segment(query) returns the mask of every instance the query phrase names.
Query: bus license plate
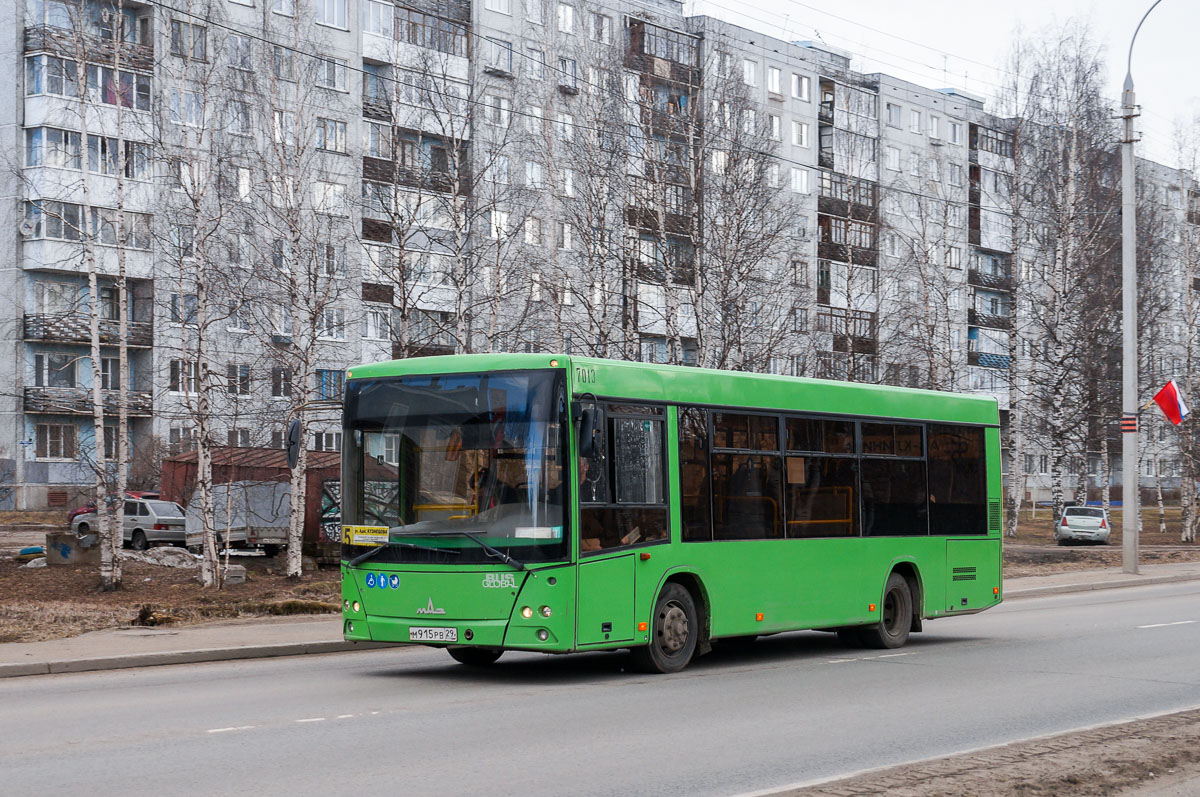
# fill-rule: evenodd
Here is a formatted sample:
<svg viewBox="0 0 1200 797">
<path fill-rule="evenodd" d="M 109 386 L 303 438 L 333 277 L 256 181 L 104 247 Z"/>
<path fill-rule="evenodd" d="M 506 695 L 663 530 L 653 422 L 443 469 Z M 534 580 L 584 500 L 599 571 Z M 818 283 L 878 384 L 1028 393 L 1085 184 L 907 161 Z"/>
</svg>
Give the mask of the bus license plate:
<svg viewBox="0 0 1200 797">
<path fill-rule="evenodd" d="M 410 627 L 409 637 L 411 641 L 458 642 L 457 628 L 449 627 Z"/>
</svg>

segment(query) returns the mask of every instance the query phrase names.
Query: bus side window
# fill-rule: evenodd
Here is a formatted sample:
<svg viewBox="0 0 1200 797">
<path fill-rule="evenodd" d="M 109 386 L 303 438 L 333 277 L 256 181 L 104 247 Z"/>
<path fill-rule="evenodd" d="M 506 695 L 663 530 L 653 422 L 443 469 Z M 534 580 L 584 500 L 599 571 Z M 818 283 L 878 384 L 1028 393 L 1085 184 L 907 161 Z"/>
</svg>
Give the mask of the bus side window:
<svg viewBox="0 0 1200 797">
<path fill-rule="evenodd" d="M 679 448 L 682 540 L 687 541 L 710 541 L 713 537 L 711 513 L 711 496 L 709 470 L 708 410 L 695 407 L 684 407 L 679 409 Z"/>
<path fill-rule="evenodd" d="M 607 452 L 606 488 L 601 495 L 587 492 L 587 475 L 581 488 L 581 507 L 580 550 L 584 553 L 666 539 L 668 534 L 666 507 L 665 425 L 661 408 L 609 404 L 605 416 L 603 451 Z"/>
<path fill-rule="evenodd" d="M 928 459 L 930 494 L 930 521 L 937 534 L 975 534 L 982 535 L 987 533 L 987 496 L 984 430 L 981 428 L 931 424 L 928 429 Z"/>
</svg>

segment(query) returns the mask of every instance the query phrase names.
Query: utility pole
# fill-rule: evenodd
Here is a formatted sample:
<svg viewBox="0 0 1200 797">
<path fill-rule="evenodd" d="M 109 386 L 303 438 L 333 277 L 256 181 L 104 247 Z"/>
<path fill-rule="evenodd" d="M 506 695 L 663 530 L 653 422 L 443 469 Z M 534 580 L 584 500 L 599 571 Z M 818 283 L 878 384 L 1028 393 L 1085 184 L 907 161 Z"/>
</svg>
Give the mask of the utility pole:
<svg viewBox="0 0 1200 797">
<path fill-rule="evenodd" d="M 1131 69 L 1133 47 L 1137 34 L 1146 18 L 1162 0 L 1155 0 L 1140 21 L 1131 39 L 1122 96 L 1123 137 L 1121 143 L 1122 169 L 1122 330 L 1123 334 L 1122 377 L 1122 529 L 1122 550 L 1123 572 L 1138 574 L 1140 497 L 1138 459 L 1139 435 L 1137 421 L 1139 403 L 1138 388 L 1136 236 L 1136 195 L 1133 121 L 1138 115 Z"/>
</svg>

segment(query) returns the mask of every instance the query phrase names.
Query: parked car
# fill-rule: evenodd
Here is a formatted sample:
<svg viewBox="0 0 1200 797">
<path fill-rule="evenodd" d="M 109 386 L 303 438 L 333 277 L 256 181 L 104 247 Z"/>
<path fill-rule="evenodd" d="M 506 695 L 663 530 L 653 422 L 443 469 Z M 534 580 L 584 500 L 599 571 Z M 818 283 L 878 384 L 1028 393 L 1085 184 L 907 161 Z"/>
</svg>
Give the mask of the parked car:
<svg viewBox="0 0 1200 797">
<path fill-rule="evenodd" d="M 1065 545 L 1074 541 L 1108 544 L 1110 532 L 1106 510 L 1100 507 L 1076 506 L 1068 506 L 1064 510 L 1063 514 L 1055 528 L 1054 536 L 1059 545 Z"/>
<path fill-rule="evenodd" d="M 86 505 L 78 507 L 70 511 L 67 518 L 67 523 L 73 527 L 73 521 L 81 515 L 96 512 L 96 504 L 94 500 L 90 500 Z M 157 491 L 134 491 L 132 490 L 125 493 L 127 498 L 150 499 L 159 499 L 161 494 Z"/>
<path fill-rule="evenodd" d="M 174 502 L 151 499 L 141 499 L 127 498 L 124 503 L 124 526 L 123 541 L 126 547 L 131 547 L 136 550 L 146 550 L 151 544 L 160 542 L 183 546 L 186 540 L 185 510 Z M 70 527 L 80 535 L 88 534 L 97 527 L 97 516 L 95 510 L 75 517 Z"/>
</svg>

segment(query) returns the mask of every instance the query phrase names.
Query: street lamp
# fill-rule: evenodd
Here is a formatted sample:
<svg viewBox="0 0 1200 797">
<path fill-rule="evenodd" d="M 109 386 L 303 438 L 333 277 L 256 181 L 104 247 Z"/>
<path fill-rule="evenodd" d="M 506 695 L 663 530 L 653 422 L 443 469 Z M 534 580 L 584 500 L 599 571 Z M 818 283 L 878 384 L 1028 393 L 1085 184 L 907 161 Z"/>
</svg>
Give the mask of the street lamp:
<svg viewBox="0 0 1200 797">
<path fill-rule="evenodd" d="M 1150 13 L 1163 0 L 1155 0 L 1139 22 L 1131 40 L 1123 89 L 1121 117 L 1124 121 L 1124 134 L 1121 144 L 1122 166 L 1122 328 L 1123 336 L 1122 377 L 1122 414 L 1123 418 L 1122 467 L 1122 550 L 1123 572 L 1138 574 L 1138 556 L 1140 501 L 1138 466 L 1138 433 L 1137 428 L 1138 398 L 1136 239 L 1136 213 L 1134 139 L 1133 119 L 1138 115 L 1131 72 L 1133 46 L 1142 25 Z"/>
</svg>

